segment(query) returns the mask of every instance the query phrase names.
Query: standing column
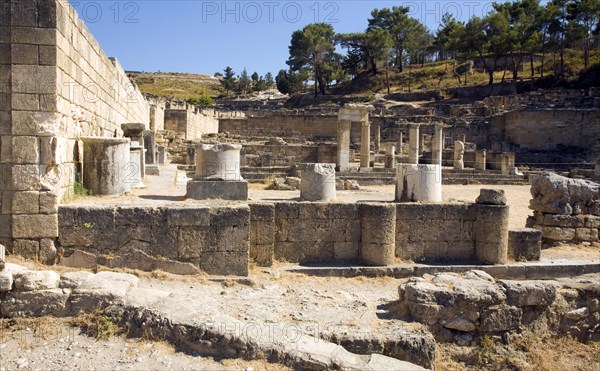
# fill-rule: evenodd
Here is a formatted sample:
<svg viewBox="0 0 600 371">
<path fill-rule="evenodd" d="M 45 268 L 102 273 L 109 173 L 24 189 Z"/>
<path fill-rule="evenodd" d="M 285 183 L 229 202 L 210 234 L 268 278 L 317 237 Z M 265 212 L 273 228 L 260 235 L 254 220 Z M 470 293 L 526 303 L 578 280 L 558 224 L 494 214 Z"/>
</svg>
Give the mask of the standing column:
<svg viewBox="0 0 600 371">
<path fill-rule="evenodd" d="M 432 164 L 437 165 L 442 165 L 443 141 L 443 127 L 440 125 L 434 125 L 434 134 L 432 150 Z"/>
<path fill-rule="evenodd" d="M 411 164 L 419 164 L 419 125 L 410 125 L 409 128 L 409 150 L 408 154 L 409 158 L 408 163 Z"/>
<path fill-rule="evenodd" d="M 345 120 L 338 120 L 337 127 L 337 167 L 340 172 L 344 172 L 348 170 L 350 157 L 349 153 L 351 126 L 351 121 Z"/>
<path fill-rule="evenodd" d="M 390 146 L 385 158 L 385 168 L 391 169 L 395 169 L 396 167 L 396 162 L 395 153 L 396 151 L 395 146 Z"/>
<path fill-rule="evenodd" d="M 476 170 L 485 171 L 486 169 L 486 150 L 480 150 L 476 152 L 475 168 Z"/>
<path fill-rule="evenodd" d="M 370 162 L 370 121 L 362 121 L 361 124 L 361 145 L 360 168 L 369 168 Z"/>
<path fill-rule="evenodd" d="M 380 150 L 381 136 L 380 130 L 380 126 L 376 126 L 375 129 L 375 150 L 376 152 Z"/>
<path fill-rule="evenodd" d="M 399 137 L 397 145 L 398 149 L 398 152 L 401 156 L 403 153 L 403 133 L 401 130 L 399 133 Z"/>
<path fill-rule="evenodd" d="M 457 170 L 463 170 L 464 168 L 464 151 L 465 147 L 463 142 L 457 140 L 454 144 L 454 169 Z"/>
<path fill-rule="evenodd" d="M 424 152 L 425 146 L 425 139 L 426 135 L 425 134 L 421 134 L 419 137 L 419 156 L 422 156 Z"/>
</svg>

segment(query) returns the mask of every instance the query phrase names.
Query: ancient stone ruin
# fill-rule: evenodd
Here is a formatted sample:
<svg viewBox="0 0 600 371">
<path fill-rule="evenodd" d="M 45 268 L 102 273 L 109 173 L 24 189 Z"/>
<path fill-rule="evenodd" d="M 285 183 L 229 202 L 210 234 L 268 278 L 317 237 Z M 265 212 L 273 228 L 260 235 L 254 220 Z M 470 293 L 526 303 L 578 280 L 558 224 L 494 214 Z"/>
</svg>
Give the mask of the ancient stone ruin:
<svg viewBox="0 0 600 371">
<path fill-rule="evenodd" d="M 53 0 L 22 2 L 0 0 L 0 320 L 42 316 L 71 317 L 94 312 L 135 337 L 168 341 L 187 352 L 216 359 L 260 360 L 299 369 L 421 370 L 438 368 L 440 349 L 477 348 L 490 341 L 508 346 L 516 337 L 540 331 L 550 337 L 569 336 L 583 342 L 600 340 L 598 287 L 600 226 L 599 148 L 597 143 L 599 99 L 596 91 L 517 91 L 515 87 L 449 89 L 452 99 L 398 93 L 375 99 L 367 105 L 349 99 L 298 109 L 262 104 L 209 109 L 140 92 L 116 60 L 107 56 L 69 2 Z M 532 216 L 527 217 L 522 196 L 530 187 Z M 91 104 L 85 85 L 96 85 L 99 99 Z M 581 168 L 567 170 L 564 164 L 579 163 Z"/>
</svg>

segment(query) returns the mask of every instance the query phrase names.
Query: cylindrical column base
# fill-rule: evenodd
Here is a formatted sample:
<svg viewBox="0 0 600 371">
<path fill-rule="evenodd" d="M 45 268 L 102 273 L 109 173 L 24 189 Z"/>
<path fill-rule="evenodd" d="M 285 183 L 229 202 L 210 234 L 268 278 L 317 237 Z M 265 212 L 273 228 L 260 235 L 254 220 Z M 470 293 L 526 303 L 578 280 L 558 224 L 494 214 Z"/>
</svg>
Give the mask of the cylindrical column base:
<svg viewBox="0 0 600 371">
<path fill-rule="evenodd" d="M 130 140 L 127 138 L 110 138 L 86 137 L 81 139 L 83 142 L 83 186 L 90 191 L 92 195 L 118 195 L 130 191 L 130 184 L 128 183 L 129 175 L 127 167 L 130 163 Z"/>
<path fill-rule="evenodd" d="M 308 164 L 300 164 L 299 169 L 301 173 L 301 182 L 300 187 L 301 195 L 301 199 L 308 201 L 330 201 L 336 199 L 335 164 L 306 163 Z"/>
<path fill-rule="evenodd" d="M 213 180 L 236 181 L 242 181 L 240 170 L 240 153 L 243 146 L 236 144 L 219 144 L 215 145 L 203 144 L 196 145 L 195 153 L 196 171 L 195 180 Z"/>
<path fill-rule="evenodd" d="M 395 258 L 396 206 L 393 204 L 364 204 L 360 205 L 361 221 L 361 246 L 360 253 L 361 259 L 366 265 L 381 266 L 393 265 Z"/>
<path fill-rule="evenodd" d="M 401 164 L 397 166 L 396 191 L 396 201 L 401 202 L 416 202 L 420 201 L 439 202 L 442 200 L 442 178 L 440 165 L 427 165 Z"/>
</svg>

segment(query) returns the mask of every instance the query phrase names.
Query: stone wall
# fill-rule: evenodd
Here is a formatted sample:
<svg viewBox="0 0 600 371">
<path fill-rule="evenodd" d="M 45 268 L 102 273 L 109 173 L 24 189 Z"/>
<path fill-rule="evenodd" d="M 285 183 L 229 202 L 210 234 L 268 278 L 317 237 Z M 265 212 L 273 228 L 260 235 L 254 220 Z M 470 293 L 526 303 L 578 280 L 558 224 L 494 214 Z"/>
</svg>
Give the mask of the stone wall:
<svg viewBox="0 0 600 371">
<path fill-rule="evenodd" d="M 290 166 L 297 165 L 301 163 L 336 163 L 336 145 L 332 144 L 306 145 L 266 145 L 244 144 L 243 148 L 246 154 L 246 166 Z"/>
<path fill-rule="evenodd" d="M 191 263 L 207 273 L 215 275 L 248 275 L 250 208 L 246 205 L 235 206 L 157 207 L 107 206 L 62 205 L 59 209 L 59 244 L 64 250 L 64 255 L 69 256 L 76 250 L 84 251 L 106 259 L 107 255 L 116 259 L 126 259 L 126 266 L 130 268 L 145 269 L 143 261 L 126 257 L 144 255 L 170 261 Z"/>
<path fill-rule="evenodd" d="M 149 124 L 150 129 L 156 131 L 160 131 L 164 130 L 164 119 L 166 104 L 166 100 L 160 97 L 155 96 L 147 94 L 144 94 L 149 103 L 150 107 L 150 111 Z"/>
<path fill-rule="evenodd" d="M 185 138 L 185 133 L 178 132 L 169 130 L 164 130 L 162 131 L 158 131 L 156 138 L 157 145 L 165 147 L 170 157 L 169 159 L 172 163 L 181 164 L 186 164 L 188 142 Z"/>
<path fill-rule="evenodd" d="M 274 227 L 264 227 L 261 233 L 256 232 L 258 236 L 266 235 L 269 241 L 254 242 L 251 238 L 250 251 L 251 257 L 260 257 L 260 262 L 269 262 L 274 259 L 298 263 L 338 263 L 349 262 L 360 263 L 362 258 L 361 245 L 363 238 L 361 208 L 372 204 L 311 203 L 279 202 L 274 204 Z M 508 207 L 476 204 L 447 204 L 383 203 L 382 205 L 396 205 L 395 229 L 389 237 L 395 244 L 395 254 L 397 258 L 416 261 L 443 262 L 471 262 L 478 261 L 478 251 L 491 247 L 480 237 L 482 228 L 490 235 L 508 237 L 507 229 L 503 229 L 502 221 L 492 214 L 496 209 Z M 269 233 L 274 233 L 272 248 Z M 273 250 L 273 257 L 266 256 Z M 383 239 L 387 236 L 379 236 Z"/>
<path fill-rule="evenodd" d="M 544 244 L 553 244 L 565 242 L 596 242 L 600 240 L 600 185 L 592 182 L 579 179 L 572 179 L 560 176 L 553 173 L 543 173 L 532 182 L 530 208 L 535 212 L 527 220 L 527 227 L 535 228 L 542 231 L 542 236 Z"/>
<path fill-rule="evenodd" d="M 273 113 L 268 115 L 258 116 L 248 116 L 244 118 L 232 118 L 226 117 L 219 120 L 219 131 L 233 135 L 238 135 L 245 138 L 252 137 L 259 137 L 302 138 L 308 140 L 326 140 L 335 141 L 337 137 L 337 124 L 338 118 L 337 113 L 334 115 L 307 115 L 279 114 Z M 359 123 L 353 123 L 351 131 L 351 141 L 357 144 L 360 140 L 361 128 Z M 383 118 L 377 117 L 371 117 L 371 136 L 375 134 L 374 126 L 379 126 L 383 125 Z"/>
<path fill-rule="evenodd" d="M 67 258 L 77 250 L 92 254 L 107 265 L 147 270 L 159 264 L 151 259 L 162 259 L 162 265 L 174 266 L 178 263 L 189 263 L 211 275 L 248 275 L 249 256 L 260 266 L 270 266 L 276 260 L 298 263 L 343 263 L 388 265 L 394 262 L 393 257 L 409 260 L 435 262 L 470 262 L 501 263 L 506 261 L 508 231 L 496 214 L 498 210 L 506 215 L 507 207 L 476 204 L 362 203 L 275 202 L 242 204 L 237 206 L 213 205 L 169 205 L 162 207 L 63 205 L 59 207 L 59 244 Z M 493 259 L 486 258 L 486 254 L 497 257 Z M 380 217 L 383 211 L 388 217 Z"/>
<path fill-rule="evenodd" d="M 164 112 L 164 129 L 178 132 L 185 133 L 187 140 L 192 140 L 200 138 L 205 134 L 218 133 L 219 129 L 219 125 L 218 114 L 215 110 L 207 109 L 202 110 L 196 106 L 190 105 L 186 105 L 184 109 L 178 107 L 177 109 L 167 108 Z"/>
<path fill-rule="evenodd" d="M 83 136 L 121 136 L 120 124 L 136 122 L 149 124 L 149 105 L 136 87 L 132 85 L 116 60 L 108 58 L 68 2 L 53 0 L 25 1 L 0 0 L 0 173 L 0 189 L 2 204 L 0 238 L 10 252 L 45 260 L 54 255 L 54 243 L 58 233 L 57 205 L 74 181 L 77 163 L 81 160 L 81 148 L 77 140 Z"/>
</svg>

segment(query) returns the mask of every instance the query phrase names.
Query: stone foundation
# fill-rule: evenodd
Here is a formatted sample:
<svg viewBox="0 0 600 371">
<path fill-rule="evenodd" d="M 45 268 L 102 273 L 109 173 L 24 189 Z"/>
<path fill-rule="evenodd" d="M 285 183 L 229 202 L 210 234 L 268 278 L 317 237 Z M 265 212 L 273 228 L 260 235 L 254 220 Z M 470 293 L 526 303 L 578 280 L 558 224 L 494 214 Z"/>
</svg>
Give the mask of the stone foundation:
<svg viewBox="0 0 600 371">
<path fill-rule="evenodd" d="M 430 262 L 475 263 L 482 255 L 484 263 L 497 263 L 506 261 L 505 230 L 501 220 L 494 220 L 502 206 L 471 204 L 367 203 L 339 203 L 278 202 L 274 203 L 253 203 L 235 206 L 201 205 L 183 207 L 172 204 L 161 207 L 82 206 L 68 205 L 59 207 L 59 244 L 67 258 L 77 249 L 93 254 L 98 260 L 98 264 L 143 269 L 169 266 L 171 270 L 189 272 L 190 268 L 176 263 L 188 263 L 210 274 L 221 275 L 248 275 L 249 256 L 260 266 L 269 266 L 276 260 L 298 263 L 308 263 L 392 265 L 396 258 Z M 493 244 L 476 232 L 483 222 L 487 224 L 485 231 L 498 240 Z"/>
<path fill-rule="evenodd" d="M 248 200 L 248 183 L 245 181 L 213 181 L 191 180 L 187 184 L 186 198 L 198 200 L 216 199 L 229 200 Z"/>
</svg>

